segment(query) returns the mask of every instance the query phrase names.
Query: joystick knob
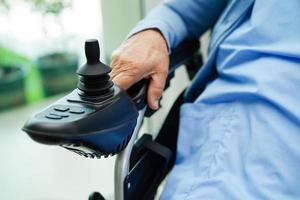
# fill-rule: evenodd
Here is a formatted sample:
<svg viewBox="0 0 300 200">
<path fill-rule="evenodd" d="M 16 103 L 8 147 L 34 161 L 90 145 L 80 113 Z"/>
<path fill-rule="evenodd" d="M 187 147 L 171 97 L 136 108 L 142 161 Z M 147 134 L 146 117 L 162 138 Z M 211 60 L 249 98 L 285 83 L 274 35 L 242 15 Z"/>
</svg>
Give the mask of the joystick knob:
<svg viewBox="0 0 300 200">
<path fill-rule="evenodd" d="M 86 100 L 95 101 L 103 101 L 109 98 L 114 95 L 113 83 L 110 79 L 109 74 L 111 70 L 108 66 L 101 62 L 100 61 L 100 49 L 99 45 L 98 40 L 94 39 L 90 39 L 85 42 L 85 53 L 87 61 L 84 65 L 77 70 L 77 73 L 79 77 L 79 80 L 77 85 L 78 89 L 78 93 L 82 99 Z"/>
</svg>

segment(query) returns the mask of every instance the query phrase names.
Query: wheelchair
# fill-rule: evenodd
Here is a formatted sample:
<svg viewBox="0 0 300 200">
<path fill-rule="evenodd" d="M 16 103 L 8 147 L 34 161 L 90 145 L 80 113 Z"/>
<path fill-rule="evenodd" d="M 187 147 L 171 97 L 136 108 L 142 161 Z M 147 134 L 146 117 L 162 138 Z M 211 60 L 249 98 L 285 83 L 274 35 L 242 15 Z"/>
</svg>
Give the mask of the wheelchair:
<svg viewBox="0 0 300 200">
<path fill-rule="evenodd" d="M 85 42 L 85 51 L 87 62 L 76 71 L 79 76 L 77 88 L 69 94 L 31 117 L 22 128 L 34 141 L 44 144 L 57 145 L 88 158 L 98 158 L 116 155 L 114 196 L 114 200 L 153 200 L 159 186 L 172 168 L 175 162 L 178 131 L 180 105 L 184 102 L 184 91 L 176 98 L 155 138 L 150 134 L 143 134 L 139 133 L 145 117 L 151 118 L 155 112 L 147 107 L 146 96 L 148 81 L 144 79 L 135 84 L 126 91 L 122 90 L 109 79 L 110 68 L 104 64 L 100 62 L 100 48 L 97 40 L 92 39 Z M 171 50 L 169 70 L 165 90 L 169 88 L 175 72 L 180 66 L 185 66 L 190 81 L 202 65 L 202 58 L 199 52 L 200 44 L 198 40 L 186 40 Z M 99 192 L 93 192 L 88 199 L 93 200 L 105 200 Z"/>
</svg>

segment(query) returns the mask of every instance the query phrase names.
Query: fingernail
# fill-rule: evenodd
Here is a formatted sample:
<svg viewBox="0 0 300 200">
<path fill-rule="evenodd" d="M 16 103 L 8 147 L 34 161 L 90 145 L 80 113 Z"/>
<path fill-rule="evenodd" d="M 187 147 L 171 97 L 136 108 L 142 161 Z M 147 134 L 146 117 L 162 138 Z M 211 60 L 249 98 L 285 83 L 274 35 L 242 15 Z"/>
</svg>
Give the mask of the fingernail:
<svg viewBox="0 0 300 200">
<path fill-rule="evenodd" d="M 155 105 L 155 109 L 156 111 L 159 107 L 159 103 L 158 100 L 155 100 L 154 107 Z"/>
</svg>

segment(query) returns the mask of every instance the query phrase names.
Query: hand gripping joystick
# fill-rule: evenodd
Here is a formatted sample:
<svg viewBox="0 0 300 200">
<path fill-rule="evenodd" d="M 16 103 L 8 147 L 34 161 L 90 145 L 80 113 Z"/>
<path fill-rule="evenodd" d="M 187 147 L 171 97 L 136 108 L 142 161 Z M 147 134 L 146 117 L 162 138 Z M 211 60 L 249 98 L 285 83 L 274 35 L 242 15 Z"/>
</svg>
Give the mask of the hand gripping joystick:
<svg viewBox="0 0 300 200">
<path fill-rule="evenodd" d="M 69 94 L 30 118 L 26 123 L 23 128 L 33 140 L 45 144 L 50 144 L 59 145 L 86 157 L 95 158 L 100 158 L 102 154 L 105 156 L 117 154 L 125 148 L 131 137 L 137 121 L 139 107 L 134 102 L 136 98 L 132 98 L 124 91 L 114 85 L 109 76 L 110 68 L 99 61 L 100 53 L 99 45 L 97 40 L 87 40 L 85 44 L 85 51 L 87 60 L 86 64 L 81 67 L 76 71 L 79 76 L 77 88 Z"/>
</svg>

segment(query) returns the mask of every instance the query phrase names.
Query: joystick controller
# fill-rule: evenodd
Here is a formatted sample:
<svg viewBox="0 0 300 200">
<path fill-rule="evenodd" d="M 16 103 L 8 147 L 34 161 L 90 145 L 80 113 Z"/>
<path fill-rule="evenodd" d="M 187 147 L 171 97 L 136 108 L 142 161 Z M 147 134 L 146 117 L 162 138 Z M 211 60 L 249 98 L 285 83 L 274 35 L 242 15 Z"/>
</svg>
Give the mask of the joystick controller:
<svg viewBox="0 0 300 200">
<path fill-rule="evenodd" d="M 45 144 L 59 145 L 80 155 L 91 158 L 99 158 L 103 155 L 105 156 L 117 154 L 125 148 L 131 137 L 137 122 L 138 112 L 141 108 L 145 106 L 144 100 L 145 96 L 145 84 L 141 82 L 137 87 L 130 90 L 129 93 L 122 90 L 111 81 L 109 76 L 110 68 L 100 61 L 100 48 L 97 40 L 94 39 L 85 41 L 85 51 L 87 62 L 76 71 L 79 77 L 77 88 L 64 97 L 40 112 L 31 117 L 22 128 L 33 140 Z"/>
<path fill-rule="evenodd" d="M 97 40 L 92 39 L 85 42 L 86 63 L 76 71 L 79 77 L 77 87 L 72 92 L 46 108 L 32 116 L 24 125 L 23 130 L 34 140 L 40 143 L 46 144 L 59 145 L 80 155 L 91 158 L 99 158 L 105 156 L 117 154 L 123 150 L 128 145 L 129 153 L 144 116 L 149 116 L 154 112 L 147 112 L 146 107 L 146 96 L 148 80 L 143 79 L 132 86 L 126 91 L 121 89 L 111 81 L 109 76 L 110 68 L 100 61 L 100 48 Z M 170 62 L 169 71 L 166 86 L 173 76 L 175 69 L 193 57 L 199 48 L 199 43 L 194 41 L 187 41 L 177 47 L 170 56 Z"/>
</svg>

